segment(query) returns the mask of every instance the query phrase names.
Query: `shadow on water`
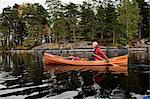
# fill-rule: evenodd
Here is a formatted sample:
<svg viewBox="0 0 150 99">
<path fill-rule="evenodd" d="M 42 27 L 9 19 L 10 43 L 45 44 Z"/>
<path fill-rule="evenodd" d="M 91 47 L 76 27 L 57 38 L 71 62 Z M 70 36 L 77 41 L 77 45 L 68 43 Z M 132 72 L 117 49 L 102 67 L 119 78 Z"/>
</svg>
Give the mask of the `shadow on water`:
<svg viewBox="0 0 150 99">
<path fill-rule="evenodd" d="M 126 95 L 128 95 L 130 91 L 135 92 L 140 92 L 142 89 L 143 93 L 148 87 L 149 80 L 147 74 L 148 73 L 143 73 L 143 70 L 147 69 L 147 64 L 140 63 L 142 65 L 139 65 L 143 67 L 146 69 L 141 69 L 138 64 L 138 63 L 134 62 L 139 60 L 134 60 L 137 56 L 134 54 L 130 53 L 129 56 L 132 59 L 129 59 L 129 72 L 128 76 L 126 76 L 122 74 L 112 74 L 111 72 L 101 73 L 95 69 L 96 70 L 86 69 L 82 69 L 70 70 L 62 72 L 61 73 L 56 71 L 58 69 L 49 71 L 45 70 L 43 62 L 43 54 L 39 52 L 34 52 L 36 53 L 26 53 L 22 54 L 10 53 L 1 53 L 0 56 L 0 98 L 5 98 L 26 99 L 30 99 L 43 98 L 43 99 L 58 95 L 68 91 L 77 91 L 78 93 L 79 94 L 74 97 L 74 99 L 83 99 L 83 97 L 93 96 L 98 96 L 109 97 L 111 91 L 119 85 L 119 87 L 123 89 L 126 93 Z M 112 56 L 117 56 L 123 54 L 121 50 L 121 54 L 117 52 L 117 54 Z M 143 62 L 148 62 L 146 57 Z M 93 87 L 96 83 L 97 88 Z M 110 54 L 114 53 L 116 52 L 110 52 L 112 53 Z M 137 68 L 132 68 L 135 67 Z"/>
</svg>

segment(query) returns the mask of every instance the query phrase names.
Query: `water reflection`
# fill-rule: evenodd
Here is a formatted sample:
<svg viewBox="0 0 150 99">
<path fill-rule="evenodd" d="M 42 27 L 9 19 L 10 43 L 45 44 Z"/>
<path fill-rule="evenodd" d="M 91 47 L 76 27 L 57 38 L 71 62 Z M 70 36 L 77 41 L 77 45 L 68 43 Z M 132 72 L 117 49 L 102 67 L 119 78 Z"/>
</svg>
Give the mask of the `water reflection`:
<svg viewBox="0 0 150 99">
<path fill-rule="evenodd" d="M 43 68 L 45 67 L 43 63 L 43 54 L 39 52 L 34 52 L 36 53 L 26 53 L 22 54 L 14 53 L 1 53 L 0 56 L 0 97 L 1 99 L 5 98 L 26 99 L 31 99 L 41 98 L 45 99 L 55 97 L 53 96 L 62 97 L 69 93 L 69 94 L 73 96 L 67 96 L 70 97 L 74 97 L 74 99 L 82 99 L 85 97 L 89 97 L 93 96 L 98 97 L 105 97 L 109 98 L 110 94 L 112 91 L 114 89 L 118 86 L 124 90 L 125 91 L 125 95 L 128 96 L 131 91 L 133 92 L 144 93 L 147 88 L 148 90 L 150 81 L 149 80 L 149 72 L 148 74 L 149 68 L 150 57 L 147 52 L 142 54 L 140 53 L 129 53 L 129 72 L 128 76 L 126 76 L 122 74 L 113 74 L 109 71 L 105 73 L 99 73 L 99 68 L 92 69 L 91 67 L 87 68 L 83 68 L 67 67 L 69 69 L 66 69 L 60 66 L 54 68 L 52 65 L 50 70 Z M 121 55 L 123 51 L 121 51 L 111 56 L 116 56 Z M 60 68 L 62 68 L 65 70 L 63 72 L 59 72 Z M 110 54 L 111 54 L 116 52 L 110 52 Z M 74 54 L 78 55 L 78 53 Z"/>
<path fill-rule="evenodd" d="M 129 83 L 127 87 L 128 87 L 130 91 L 142 94 L 144 94 L 147 89 L 150 89 L 150 53 L 148 52 L 130 52 L 129 55 L 130 56 L 129 61 L 129 72 L 128 83 Z"/>
<path fill-rule="evenodd" d="M 1 53 L 1 73 L 2 74 L 0 78 L 1 81 L 1 85 L 7 86 L 5 88 L 3 87 L 0 88 L 0 97 L 7 97 L 17 95 L 21 95 L 22 98 L 25 95 L 26 98 L 29 97 L 40 97 L 44 95 L 43 93 L 40 93 L 46 89 L 48 90 L 48 86 L 45 82 L 46 78 L 44 74 L 43 76 L 43 69 L 42 54 L 38 54 L 34 53 L 33 54 L 27 53 L 22 54 L 10 53 Z M 30 94 L 32 94 L 34 95 L 32 95 L 30 96 Z M 33 93 L 37 92 L 34 94 Z"/>
<path fill-rule="evenodd" d="M 131 64 L 135 64 L 140 65 L 138 64 L 145 65 L 150 65 L 150 52 L 129 52 L 130 59 L 129 62 Z"/>
</svg>

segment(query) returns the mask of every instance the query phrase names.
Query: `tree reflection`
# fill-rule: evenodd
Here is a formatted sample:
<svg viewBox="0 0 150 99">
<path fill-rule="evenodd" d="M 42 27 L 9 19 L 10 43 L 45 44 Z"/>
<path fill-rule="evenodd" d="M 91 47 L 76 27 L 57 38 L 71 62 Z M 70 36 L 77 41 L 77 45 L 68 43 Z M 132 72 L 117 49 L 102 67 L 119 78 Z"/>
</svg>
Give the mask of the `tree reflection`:
<svg viewBox="0 0 150 99">
<path fill-rule="evenodd" d="M 10 66 L 11 62 L 10 57 L 11 54 L 9 53 L 5 53 L 5 52 L 1 54 L 2 58 L 2 63 L 1 61 L 2 65 L 2 68 L 3 66 L 2 71 L 9 72 L 11 71 L 11 64 Z"/>
</svg>

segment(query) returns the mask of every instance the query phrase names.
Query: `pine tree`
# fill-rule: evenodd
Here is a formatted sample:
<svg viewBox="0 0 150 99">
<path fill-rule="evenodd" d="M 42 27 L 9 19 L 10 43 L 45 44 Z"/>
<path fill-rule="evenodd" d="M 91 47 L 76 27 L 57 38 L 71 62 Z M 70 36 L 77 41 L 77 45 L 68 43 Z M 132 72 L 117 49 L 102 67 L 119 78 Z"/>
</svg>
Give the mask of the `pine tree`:
<svg viewBox="0 0 150 99">
<path fill-rule="evenodd" d="M 68 39 L 70 32 L 69 34 L 69 29 L 67 25 L 67 21 L 65 20 L 64 13 L 62 12 L 60 12 L 59 17 L 55 22 L 54 25 L 54 33 L 57 34 L 58 39 L 59 43 L 62 42 L 65 44 L 67 40 L 67 37 Z"/>
<path fill-rule="evenodd" d="M 97 24 L 96 20 L 96 16 L 94 14 L 93 7 L 92 9 L 92 4 L 91 4 L 87 2 L 83 2 L 83 5 L 81 7 L 81 12 L 80 16 L 81 20 L 79 23 L 80 30 L 81 34 L 85 37 L 85 40 L 93 40 L 91 39 L 95 38 L 95 33 L 96 35 L 95 31 L 96 33 L 96 22 Z"/>
<path fill-rule="evenodd" d="M 150 39 L 150 33 L 149 35 L 150 31 L 150 22 L 149 24 L 150 20 L 150 17 L 149 19 L 150 13 L 150 5 L 146 2 L 143 0 L 136 0 L 138 3 L 138 5 L 140 9 L 140 14 L 142 17 L 141 21 L 139 25 L 139 38 L 145 38 L 149 37 Z"/>
<path fill-rule="evenodd" d="M 118 15 L 119 13 L 118 19 L 119 23 L 121 26 L 122 36 L 121 34 L 121 39 L 124 38 L 126 38 L 122 40 L 126 40 L 125 39 L 127 40 L 129 45 L 131 45 L 132 41 L 136 36 L 137 38 L 138 32 L 138 23 L 140 22 L 140 18 L 138 5 L 136 1 L 134 0 L 131 1 L 127 0 L 123 0 L 123 1 L 118 7 Z"/>
<path fill-rule="evenodd" d="M 77 21 L 78 15 L 79 13 L 77 9 L 79 7 L 77 5 L 73 3 L 69 3 L 69 4 L 65 6 L 65 19 L 66 19 L 69 30 L 70 34 L 71 32 L 71 37 L 73 37 L 73 42 L 75 43 L 76 42 L 76 38 L 77 34 L 76 35 L 77 30 L 77 26 L 78 20 Z"/>
</svg>

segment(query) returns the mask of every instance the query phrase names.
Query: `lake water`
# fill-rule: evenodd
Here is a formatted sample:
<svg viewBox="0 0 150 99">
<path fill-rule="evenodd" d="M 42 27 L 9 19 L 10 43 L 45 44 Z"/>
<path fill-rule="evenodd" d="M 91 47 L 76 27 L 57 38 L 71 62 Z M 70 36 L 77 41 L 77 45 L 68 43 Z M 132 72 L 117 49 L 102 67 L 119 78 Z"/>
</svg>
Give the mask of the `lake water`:
<svg viewBox="0 0 150 99">
<path fill-rule="evenodd" d="M 93 78 L 94 76 L 98 74 L 98 71 L 86 70 L 83 69 L 66 71 L 65 72 L 57 73 L 55 67 L 55 70 L 45 71 L 45 66 L 43 62 L 43 54 L 40 52 L 36 52 L 34 53 L 1 53 L 0 56 L 0 99 L 35 99 L 39 98 L 46 99 L 46 98 L 53 99 L 55 98 L 51 98 L 57 95 L 60 99 L 62 99 L 60 97 L 66 96 L 66 94 L 70 93 L 70 95 L 75 95 L 74 99 L 81 99 L 84 97 L 92 96 L 97 95 L 97 91 L 91 87 L 95 84 Z M 127 75 L 119 74 L 114 74 L 108 73 L 104 74 L 100 74 L 97 76 L 102 78 L 97 82 L 99 86 L 100 87 L 98 87 L 103 95 L 105 91 L 110 92 L 110 91 L 118 86 L 123 89 L 126 93 L 126 96 L 128 96 L 129 92 L 133 92 L 137 93 L 144 94 L 147 89 L 150 89 L 150 53 L 146 52 L 129 52 L 128 55 L 129 55 L 128 76 Z M 107 53 L 109 57 L 117 56 L 120 55 L 127 54 L 127 50 L 122 50 L 118 51 L 115 51 Z M 72 54 L 79 55 L 82 57 L 90 55 L 87 53 L 74 53 Z M 105 92 L 105 96 L 107 97 L 107 95 Z M 57 54 L 61 54 L 59 53 L 54 53 Z M 79 91 L 80 89 L 80 93 L 79 95 Z"/>
</svg>

